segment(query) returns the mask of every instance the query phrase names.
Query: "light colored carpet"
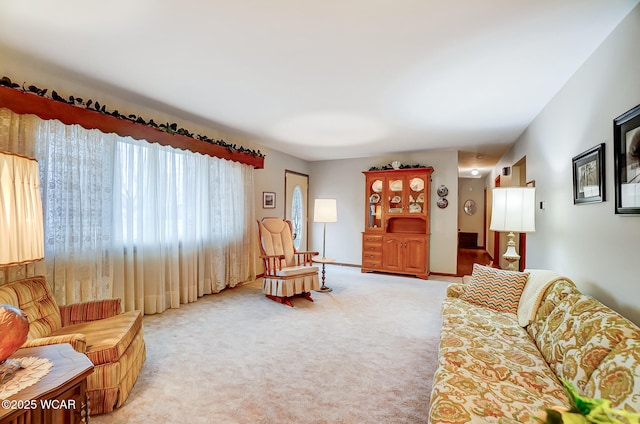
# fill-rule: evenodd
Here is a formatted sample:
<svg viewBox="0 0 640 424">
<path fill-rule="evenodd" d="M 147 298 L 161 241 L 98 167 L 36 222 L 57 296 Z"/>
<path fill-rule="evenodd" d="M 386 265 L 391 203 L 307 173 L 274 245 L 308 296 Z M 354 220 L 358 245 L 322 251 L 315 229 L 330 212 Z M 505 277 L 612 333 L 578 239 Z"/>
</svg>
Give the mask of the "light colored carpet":
<svg viewBox="0 0 640 424">
<path fill-rule="evenodd" d="M 293 309 L 264 298 L 257 282 L 200 299 L 195 303 L 144 318 L 147 358 L 137 382 L 125 405 L 112 413 L 91 418 L 93 423 L 336 423 L 426 423 L 432 378 L 435 371 L 440 327 L 440 308 L 448 282 L 378 274 L 362 274 L 358 268 L 329 265 L 327 269 L 327 286 L 334 288 L 330 294 L 313 292 L 314 303 L 295 298 Z"/>
</svg>

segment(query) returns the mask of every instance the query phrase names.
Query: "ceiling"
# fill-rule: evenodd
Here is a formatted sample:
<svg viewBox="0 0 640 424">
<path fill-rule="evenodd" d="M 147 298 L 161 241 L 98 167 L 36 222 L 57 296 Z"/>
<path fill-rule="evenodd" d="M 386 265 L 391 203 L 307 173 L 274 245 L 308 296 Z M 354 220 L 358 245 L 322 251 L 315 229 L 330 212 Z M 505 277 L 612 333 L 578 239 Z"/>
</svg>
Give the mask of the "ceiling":
<svg viewBox="0 0 640 424">
<path fill-rule="evenodd" d="M 317 0 L 134 0 L 89 1 L 83 0 L 2 0 L 0 6 L 0 73 L 10 61 L 22 60 L 36 65 L 42 72 L 63 71 L 84 82 L 119 92 L 125 100 L 171 112 L 177 118 L 220 128 L 306 160 L 327 160 L 436 149 L 459 149 L 461 173 L 473 167 L 491 167 L 596 48 L 639 1 L 636 0 Z M 19 83 L 22 75 L 6 75 Z"/>
</svg>

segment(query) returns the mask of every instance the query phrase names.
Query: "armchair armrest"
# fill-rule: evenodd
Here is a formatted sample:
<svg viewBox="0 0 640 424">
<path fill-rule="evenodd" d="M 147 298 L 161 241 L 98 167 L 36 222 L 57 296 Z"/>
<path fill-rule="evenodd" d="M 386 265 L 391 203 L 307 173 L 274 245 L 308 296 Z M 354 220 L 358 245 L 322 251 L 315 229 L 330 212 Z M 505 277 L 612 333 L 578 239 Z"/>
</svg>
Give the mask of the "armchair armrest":
<svg viewBox="0 0 640 424">
<path fill-rule="evenodd" d="M 277 271 L 281 268 L 282 261 L 286 257 L 283 255 L 261 255 L 260 258 L 262 258 L 264 262 L 264 267 L 265 275 L 275 276 Z"/>
<path fill-rule="evenodd" d="M 316 251 L 299 251 L 294 253 L 296 260 L 296 265 L 305 265 L 307 264 L 312 265 L 312 256 L 316 256 L 320 253 Z"/>
<path fill-rule="evenodd" d="M 464 293 L 465 289 L 465 285 L 461 283 L 452 283 L 447 287 L 447 291 L 446 293 L 447 297 L 458 298 Z"/>
<path fill-rule="evenodd" d="M 42 346 L 57 344 L 69 343 L 75 351 L 82 353 L 86 353 L 86 342 L 85 335 L 77 333 L 78 334 L 70 334 L 44 337 L 28 340 L 20 347 L 22 348 Z"/>
<path fill-rule="evenodd" d="M 98 320 L 107 318 L 118 315 L 121 313 L 120 299 L 103 299 L 105 300 L 90 301 L 68 305 L 59 306 L 62 324 L 63 327 L 74 324 Z"/>
</svg>

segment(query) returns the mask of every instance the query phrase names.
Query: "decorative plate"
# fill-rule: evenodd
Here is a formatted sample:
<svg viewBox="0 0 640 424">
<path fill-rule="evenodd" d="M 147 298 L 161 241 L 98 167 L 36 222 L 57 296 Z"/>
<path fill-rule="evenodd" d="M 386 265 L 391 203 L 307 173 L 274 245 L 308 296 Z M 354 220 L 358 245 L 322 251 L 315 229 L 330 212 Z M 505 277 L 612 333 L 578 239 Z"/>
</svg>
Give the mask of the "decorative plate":
<svg viewBox="0 0 640 424">
<path fill-rule="evenodd" d="M 371 204 L 378 203 L 380 200 L 380 195 L 376 193 L 375 193 L 370 196 L 369 203 L 373 203 Z"/>
<path fill-rule="evenodd" d="M 392 203 L 400 203 L 401 201 L 401 197 L 399 196 L 395 196 L 389 201 Z"/>
<path fill-rule="evenodd" d="M 422 208 L 420 204 L 414 203 L 413 203 L 409 205 L 409 212 L 412 213 L 420 213 L 422 212 Z"/>
<path fill-rule="evenodd" d="M 448 194 L 448 189 L 446 186 L 442 185 L 437 189 L 437 192 L 438 196 L 442 197 L 446 197 Z"/>
<path fill-rule="evenodd" d="M 416 202 L 420 203 L 424 203 L 425 198 L 424 193 L 420 193 L 417 198 Z"/>
<path fill-rule="evenodd" d="M 448 200 L 445 198 L 442 197 L 437 200 L 437 206 L 442 209 L 446 208 L 448 205 Z"/>
<path fill-rule="evenodd" d="M 376 180 L 372 185 L 372 189 L 375 193 L 379 193 L 382 192 L 383 186 L 382 181 L 380 180 Z"/>
<path fill-rule="evenodd" d="M 410 180 L 410 189 L 416 192 L 422 191 L 424 188 L 424 180 L 421 178 L 414 178 Z"/>
<path fill-rule="evenodd" d="M 390 190 L 395 192 L 399 192 L 403 190 L 403 181 L 401 180 L 394 180 L 390 182 L 389 185 Z"/>
</svg>

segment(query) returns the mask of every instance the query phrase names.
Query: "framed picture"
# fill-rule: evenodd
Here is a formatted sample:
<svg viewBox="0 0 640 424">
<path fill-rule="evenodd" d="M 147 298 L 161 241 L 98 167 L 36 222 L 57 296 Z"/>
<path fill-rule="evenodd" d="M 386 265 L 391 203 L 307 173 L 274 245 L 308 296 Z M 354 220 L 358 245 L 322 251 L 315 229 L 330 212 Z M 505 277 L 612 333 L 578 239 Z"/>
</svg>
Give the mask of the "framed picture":
<svg viewBox="0 0 640 424">
<path fill-rule="evenodd" d="M 276 196 L 274 192 L 263 192 L 263 208 L 266 209 L 271 209 L 275 208 L 275 196 Z"/>
<path fill-rule="evenodd" d="M 614 119 L 614 139 L 615 191 L 615 214 L 640 215 L 640 104 Z"/>
<path fill-rule="evenodd" d="M 604 156 L 605 152 L 605 144 L 602 143 L 572 158 L 573 168 L 573 186 L 574 204 L 579 204 L 601 202 L 605 201 L 605 186 L 604 182 L 605 168 Z"/>
</svg>

